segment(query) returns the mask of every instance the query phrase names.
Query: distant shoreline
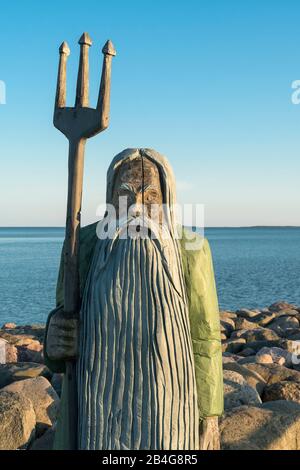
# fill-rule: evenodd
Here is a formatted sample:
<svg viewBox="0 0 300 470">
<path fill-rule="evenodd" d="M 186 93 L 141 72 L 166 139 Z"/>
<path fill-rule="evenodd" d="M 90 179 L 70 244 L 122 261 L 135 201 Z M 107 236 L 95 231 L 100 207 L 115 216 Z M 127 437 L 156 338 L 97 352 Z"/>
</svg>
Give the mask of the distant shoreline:
<svg viewBox="0 0 300 470">
<path fill-rule="evenodd" d="M 272 229 L 280 229 L 284 228 L 291 229 L 300 229 L 300 224 L 299 226 L 291 225 L 256 225 L 252 226 L 207 226 L 203 228 L 206 229 L 267 229 L 265 228 Z M 65 227 L 63 226 L 0 226 L 0 230 L 3 229 L 57 229 L 65 229 Z M 192 228 L 200 228 L 198 227 L 189 227 Z"/>
</svg>

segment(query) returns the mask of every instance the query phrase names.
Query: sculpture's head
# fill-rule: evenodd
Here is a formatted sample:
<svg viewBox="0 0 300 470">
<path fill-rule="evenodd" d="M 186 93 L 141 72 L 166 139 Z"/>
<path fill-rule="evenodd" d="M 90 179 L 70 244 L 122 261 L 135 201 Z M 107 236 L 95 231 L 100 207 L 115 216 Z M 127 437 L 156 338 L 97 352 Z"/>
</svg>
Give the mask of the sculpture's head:
<svg viewBox="0 0 300 470">
<path fill-rule="evenodd" d="M 140 218 L 154 220 L 160 224 L 173 222 L 172 217 L 172 207 L 175 201 L 175 189 L 173 173 L 166 158 L 151 149 L 127 149 L 116 156 L 113 160 L 109 168 L 107 176 L 107 204 L 111 204 L 115 210 L 117 219 Z"/>
</svg>

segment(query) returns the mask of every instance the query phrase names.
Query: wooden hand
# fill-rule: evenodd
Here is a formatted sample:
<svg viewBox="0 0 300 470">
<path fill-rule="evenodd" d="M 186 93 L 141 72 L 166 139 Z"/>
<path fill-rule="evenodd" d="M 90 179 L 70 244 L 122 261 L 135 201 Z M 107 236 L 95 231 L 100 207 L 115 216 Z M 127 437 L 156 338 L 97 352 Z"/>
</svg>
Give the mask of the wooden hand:
<svg viewBox="0 0 300 470">
<path fill-rule="evenodd" d="M 47 335 L 47 354 L 50 360 L 70 360 L 75 358 L 78 353 L 78 319 L 72 318 L 61 309 L 52 316 L 49 325 Z"/>
<path fill-rule="evenodd" d="M 199 428 L 199 450 L 220 450 L 220 440 L 218 422 L 218 417 L 208 417 L 200 421 Z"/>
</svg>

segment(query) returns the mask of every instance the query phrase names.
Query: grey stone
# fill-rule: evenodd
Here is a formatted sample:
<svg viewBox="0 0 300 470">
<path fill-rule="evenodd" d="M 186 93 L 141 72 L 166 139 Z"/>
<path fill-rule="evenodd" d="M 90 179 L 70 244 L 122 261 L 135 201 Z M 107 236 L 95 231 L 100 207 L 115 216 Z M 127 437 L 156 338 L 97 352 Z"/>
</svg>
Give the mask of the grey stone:
<svg viewBox="0 0 300 470">
<path fill-rule="evenodd" d="M 238 330 L 253 330 L 253 329 L 258 327 L 255 322 L 248 321 L 247 319 L 242 317 L 238 317 L 235 321 L 235 329 Z"/>
<path fill-rule="evenodd" d="M 222 344 L 222 351 L 225 352 L 237 353 L 243 349 L 244 344 L 246 344 L 246 340 L 242 338 L 237 338 L 239 339 L 230 339 L 226 341 Z"/>
<path fill-rule="evenodd" d="M 250 405 L 256 405 L 261 403 L 261 400 L 257 390 L 248 385 L 248 384 L 242 375 L 234 371 L 228 370 L 223 370 L 224 382 L 224 406 L 225 410 L 231 409 L 245 404 Z"/>
<path fill-rule="evenodd" d="M 37 435 L 39 436 L 43 433 L 50 427 L 53 425 L 57 418 L 59 406 L 59 397 L 49 382 L 45 377 L 36 377 L 34 378 L 18 381 L 11 384 L 1 390 L 17 393 L 20 393 L 26 396 L 32 403 L 36 417 L 36 426 Z"/>
<path fill-rule="evenodd" d="M 266 381 L 256 372 L 252 371 L 238 363 L 234 362 L 223 363 L 223 369 L 226 370 L 230 370 L 236 372 L 242 376 L 250 387 L 254 388 L 254 389 L 259 393 L 260 397 L 266 385 Z"/>
<path fill-rule="evenodd" d="M 33 378 L 39 376 L 43 376 L 47 378 L 47 379 L 51 379 L 52 374 L 46 366 L 41 364 L 31 363 L 18 363 L 14 364 L 10 364 L 0 365 L 0 389 L 9 384 L 18 380 L 23 380 L 29 378 Z"/>
<path fill-rule="evenodd" d="M 269 306 L 269 310 L 272 312 L 279 312 L 283 310 L 292 310 L 298 307 L 295 306 L 295 305 L 287 303 L 288 302 L 282 301 L 278 301 Z"/>
<path fill-rule="evenodd" d="M 55 427 L 52 427 L 47 430 L 42 436 L 34 441 L 30 447 L 29 450 L 52 450 L 53 448 L 55 433 Z"/>
<path fill-rule="evenodd" d="M 300 403 L 300 382 L 284 381 L 281 382 L 277 382 L 273 384 L 266 386 L 263 393 L 262 398 L 264 402 L 270 401 L 283 400 L 287 400 L 295 402 Z"/>
<path fill-rule="evenodd" d="M 225 450 L 300 450 L 300 404 L 282 400 L 272 402 L 264 403 L 258 406 L 241 406 L 225 413 L 224 417 L 220 421 L 220 426 L 221 448 Z"/>
<path fill-rule="evenodd" d="M 253 328 L 252 330 L 248 330 L 244 332 L 241 336 L 242 338 L 246 339 L 247 343 L 249 343 L 257 341 L 278 341 L 279 339 L 278 335 L 272 330 L 267 328 L 263 328 L 261 327 L 259 328 Z"/>
<path fill-rule="evenodd" d="M 300 372 L 295 370 L 286 368 L 286 367 L 275 364 L 248 364 L 244 366 L 254 371 L 264 378 L 268 385 L 279 382 L 287 380 L 289 381 L 300 382 Z"/>
<path fill-rule="evenodd" d="M 22 394 L 5 391 L 0 391 L 0 450 L 14 450 L 22 448 L 26 448 L 34 437 L 35 431 L 36 419 L 34 410 L 31 401 Z"/>
<path fill-rule="evenodd" d="M 289 330 L 299 328 L 299 322 L 296 317 L 290 316 L 282 316 L 278 318 L 277 318 L 271 322 L 267 327 L 274 331 L 280 336 L 284 338 L 288 331 Z"/>
<path fill-rule="evenodd" d="M 258 315 L 258 311 L 255 310 L 255 311 L 247 309 L 243 308 L 245 309 L 240 309 L 236 311 L 236 314 L 240 317 L 245 318 L 247 319 L 256 317 Z"/>
</svg>

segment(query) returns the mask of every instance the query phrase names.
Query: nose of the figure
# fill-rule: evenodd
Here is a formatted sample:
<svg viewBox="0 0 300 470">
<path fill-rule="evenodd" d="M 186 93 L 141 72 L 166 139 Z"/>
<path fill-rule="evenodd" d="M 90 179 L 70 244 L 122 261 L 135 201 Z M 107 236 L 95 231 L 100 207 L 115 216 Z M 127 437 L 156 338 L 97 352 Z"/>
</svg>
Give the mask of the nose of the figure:
<svg viewBox="0 0 300 470">
<path fill-rule="evenodd" d="M 136 217 L 140 217 L 142 214 L 142 205 L 138 202 L 136 202 L 130 207 L 129 211 L 131 216 Z"/>
<path fill-rule="evenodd" d="M 140 193 L 136 194 L 132 205 L 130 206 L 129 210 L 129 214 L 134 217 L 139 217 L 141 216 L 143 211 L 142 204 L 142 198 Z"/>
</svg>

